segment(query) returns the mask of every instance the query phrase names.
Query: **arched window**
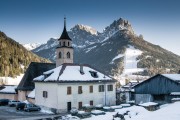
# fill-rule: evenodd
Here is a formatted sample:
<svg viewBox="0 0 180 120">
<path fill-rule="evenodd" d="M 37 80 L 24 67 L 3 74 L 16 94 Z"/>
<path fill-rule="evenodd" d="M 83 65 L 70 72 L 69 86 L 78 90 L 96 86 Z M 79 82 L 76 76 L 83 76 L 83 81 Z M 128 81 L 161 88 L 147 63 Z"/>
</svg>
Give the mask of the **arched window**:
<svg viewBox="0 0 180 120">
<path fill-rule="evenodd" d="M 60 51 L 59 54 L 59 58 L 62 58 L 62 55 Z"/>
<path fill-rule="evenodd" d="M 63 42 L 63 46 L 65 46 L 65 42 Z"/>
<path fill-rule="evenodd" d="M 69 47 L 69 43 L 68 41 L 68 45 Z"/>
<path fill-rule="evenodd" d="M 61 42 L 59 42 L 60 47 L 61 46 Z"/>
<path fill-rule="evenodd" d="M 70 58 L 70 52 L 67 52 L 67 58 Z"/>
</svg>

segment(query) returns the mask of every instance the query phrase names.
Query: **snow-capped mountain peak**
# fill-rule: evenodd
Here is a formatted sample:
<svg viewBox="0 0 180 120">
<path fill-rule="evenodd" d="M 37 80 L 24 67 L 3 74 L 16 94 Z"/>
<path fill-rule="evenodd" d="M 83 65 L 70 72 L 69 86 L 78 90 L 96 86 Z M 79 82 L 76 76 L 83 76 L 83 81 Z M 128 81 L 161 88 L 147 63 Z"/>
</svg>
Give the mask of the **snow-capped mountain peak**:
<svg viewBox="0 0 180 120">
<path fill-rule="evenodd" d="M 91 33 L 93 35 L 97 35 L 98 31 L 97 33 L 97 30 L 89 26 L 81 24 L 78 24 L 74 26 L 71 30 L 76 30 L 80 29 L 81 30 L 85 30 L 87 32 Z"/>
<path fill-rule="evenodd" d="M 24 47 L 28 50 L 32 50 L 40 46 L 41 45 L 43 44 L 41 43 L 29 43 L 27 44 L 23 44 Z"/>
</svg>

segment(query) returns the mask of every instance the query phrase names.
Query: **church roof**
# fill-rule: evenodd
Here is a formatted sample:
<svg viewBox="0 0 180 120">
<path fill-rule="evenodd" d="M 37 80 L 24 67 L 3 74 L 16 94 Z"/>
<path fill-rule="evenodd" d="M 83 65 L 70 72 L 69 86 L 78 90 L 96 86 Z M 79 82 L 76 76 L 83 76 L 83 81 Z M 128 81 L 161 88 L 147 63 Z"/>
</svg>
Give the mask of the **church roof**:
<svg viewBox="0 0 180 120">
<path fill-rule="evenodd" d="M 33 80 L 34 78 L 42 74 L 43 74 L 44 71 L 47 71 L 52 69 L 56 67 L 57 66 L 53 63 L 45 63 L 31 62 L 24 75 L 22 79 L 17 88 L 17 90 L 33 90 L 35 86 Z"/>
<path fill-rule="evenodd" d="M 86 64 L 77 64 L 69 63 L 65 63 L 60 66 L 48 71 L 44 72 L 42 75 L 35 78 L 34 79 L 35 82 L 74 82 L 104 82 L 114 82 L 116 81 L 112 78 L 97 70 Z"/>
<path fill-rule="evenodd" d="M 59 39 L 57 40 L 63 40 L 61 39 L 70 40 L 72 39 L 70 38 L 66 29 L 66 18 L 64 18 L 64 28 L 62 33 Z"/>
</svg>

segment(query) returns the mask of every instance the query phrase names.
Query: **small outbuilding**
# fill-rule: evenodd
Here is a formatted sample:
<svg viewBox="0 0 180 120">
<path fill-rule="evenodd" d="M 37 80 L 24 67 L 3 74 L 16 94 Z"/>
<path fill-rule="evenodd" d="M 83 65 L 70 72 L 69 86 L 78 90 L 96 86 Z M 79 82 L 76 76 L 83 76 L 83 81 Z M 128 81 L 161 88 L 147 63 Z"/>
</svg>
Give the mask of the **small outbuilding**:
<svg viewBox="0 0 180 120">
<path fill-rule="evenodd" d="M 135 103 L 138 104 L 149 102 L 155 102 L 161 104 L 173 102 L 171 101 L 174 97 L 178 98 L 180 94 L 173 95 L 173 93 L 179 93 L 180 91 L 180 74 L 158 74 L 138 84 L 134 87 L 135 91 Z"/>
<path fill-rule="evenodd" d="M 35 90 L 35 86 L 33 80 L 34 78 L 42 74 L 43 74 L 44 71 L 47 71 L 56 67 L 57 66 L 53 63 L 43 63 L 35 62 L 31 62 L 24 75 L 21 81 L 17 87 L 17 89 L 16 89 L 18 93 L 18 100 L 22 101 L 26 100 L 26 98 L 31 91 L 33 91 L 34 88 Z"/>
<path fill-rule="evenodd" d="M 4 85 L 6 86 L 1 86 L 0 89 L 1 89 L 0 92 L 0 99 L 4 99 L 17 100 L 18 98 L 18 97 L 17 93 L 15 89 L 17 88 L 17 86 L 11 85 Z"/>
</svg>

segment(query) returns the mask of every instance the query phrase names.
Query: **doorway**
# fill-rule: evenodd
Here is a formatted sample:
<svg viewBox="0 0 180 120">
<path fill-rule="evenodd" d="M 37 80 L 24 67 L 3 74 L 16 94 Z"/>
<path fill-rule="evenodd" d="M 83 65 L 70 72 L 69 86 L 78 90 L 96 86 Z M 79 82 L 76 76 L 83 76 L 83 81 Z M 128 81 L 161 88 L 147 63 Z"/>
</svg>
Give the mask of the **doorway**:
<svg viewBox="0 0 180 120">
<path fill-rule="evenodd" d="M 70 111 L 71 109 L 71 102 L 67 102 L 67 110 Z"/>
</svg>

